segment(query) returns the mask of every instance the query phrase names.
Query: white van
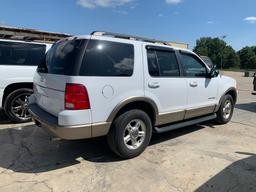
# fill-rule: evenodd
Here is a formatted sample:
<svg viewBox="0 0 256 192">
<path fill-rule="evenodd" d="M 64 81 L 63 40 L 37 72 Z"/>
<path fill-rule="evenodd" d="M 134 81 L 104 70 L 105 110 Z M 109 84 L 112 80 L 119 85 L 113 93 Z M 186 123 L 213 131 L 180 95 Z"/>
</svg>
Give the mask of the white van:
<svg viewBox="0 0 256 192">
<path fill-rule="evenodd" d="M 21 123 L 31 120 L 31 117 L 27 110 L 27 98 L 32 94 L 33 88 L 33 77 L 37 67 L 40 63 L 44 61 L 46 51 L 51 47 L 51 44 L 31 42 L 11 40 L 0 39 L 0 108 L 4 108 L 6 114 L 12 122 Z"/>
</svg>

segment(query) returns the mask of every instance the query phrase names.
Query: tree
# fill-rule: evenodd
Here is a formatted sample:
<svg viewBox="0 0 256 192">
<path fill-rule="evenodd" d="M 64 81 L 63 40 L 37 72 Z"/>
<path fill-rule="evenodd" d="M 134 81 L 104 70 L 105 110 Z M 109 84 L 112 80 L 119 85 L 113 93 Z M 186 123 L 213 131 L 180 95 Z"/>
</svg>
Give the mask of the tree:
<svg viewBox="0 0 256 192">
<path fill-rule="evenodd" d="M 255 55 L 256 53 L 256 46 L 252 47 L 254 51 Z"/>
<path fill-rule="evenodd" d="M 238 52 L 239 58 L 240 56 L 241 65 L 241 69 L 256 69 L 256 47 L 246 47 L 242 49 Z"/>
<path fill-rule="evenodd" d="M 240 62 L 239 58 L 235 51 L 232 47 L 227 45 L 226 42 L 218 38 L 204 37 L 197 40 L 196 46 L 193 51 L 200 55 L 207 56 L 211 59 L 214 64 L 219 68 L 239 68 Z"/>
<path fill-rule="evenodd" d="M 235 51 L 231 46 L 228 46 L 224 49 L 223 54 L 223 68 L 227 69 L 230 68 L 239 68 L 240 66 L 240 59 L 236 52 Z"/>
</svg>

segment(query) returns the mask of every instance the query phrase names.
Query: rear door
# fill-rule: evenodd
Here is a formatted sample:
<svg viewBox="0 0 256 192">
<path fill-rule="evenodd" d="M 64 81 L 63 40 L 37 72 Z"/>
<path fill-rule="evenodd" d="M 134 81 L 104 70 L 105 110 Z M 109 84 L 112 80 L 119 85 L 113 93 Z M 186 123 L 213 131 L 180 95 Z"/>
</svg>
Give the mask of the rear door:
<svg viewBox="0 0 256 192">
<path fill-rule="evenodd" d="M 186 80 L 181 76 L 182 71 L 181 70 L 177 59 L 176 54 L 174 49 L 161 47 L 151 46 L 144 47 L 145 53 L 144 60 L 146 64 L 144 68 L 145 80 L 145 95 L 150 98 L 157 102 L 159 110 L 159 120 L 158 124 L 164 124 L 168 123 L 182 120 L 184 118 L 185 110 L 187 103 L 187 91 Z"/>
<path fill-rule="evenodd" d="M 184 69 L 184 74 L 186 78 L 186 85 L 188 89 L 188 94 L 187 101 L 188 103 L 186 111 L 186 118 L 192 118 L 198 116 L 205 115 L 213 112 L 217 103 L 218 87 L 218 78 L 208 78 L 207 75 L 209 69 L 206 66 L 196 55 L 185 51 L 180 51 L 180 60 L 182 65 Z"/>
</svg>

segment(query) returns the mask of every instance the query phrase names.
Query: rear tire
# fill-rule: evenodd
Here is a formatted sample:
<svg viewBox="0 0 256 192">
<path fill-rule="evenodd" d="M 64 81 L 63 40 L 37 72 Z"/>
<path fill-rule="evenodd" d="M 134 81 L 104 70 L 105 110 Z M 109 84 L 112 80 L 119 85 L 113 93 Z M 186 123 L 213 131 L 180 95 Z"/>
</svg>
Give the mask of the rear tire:
<svg viewBox="0 0 256 192">
<path fill-rule="evenodd" d="M 150 119 L 148 115 L 143 111 L 135 109 L 136 110 L 131 110 L 124 113 L 117 117 L 114 121 L 108 135 L 108 143 L 112 151 L 122 158 L 127 159 L 133 158 L 141 154 L 146 148 L 149 144 L 152 134 L 152 124 Z"/>
<path fill-rule="evenodd" d="M 26 122 L 31 121 L 31 116 L 28 112 L 27 104 L 28 100 L 28 98 L 33 92 L 33 90 L 28 88 L 20 88 L 22 89 L 18 89 L 10 93 L 6 98 L 4 104 L 4 109 L 6 114 L 11 121 L 15 123 L 22 123 Z"/>
<path fill-rule="evenodd" d="M 216 122 L 220 124 L 224 124 L 228 123 L 231 119 L 233 115 L 234 105 L 234 101 L 232 96 L 228 94 L 224 96 L 224 99 L 223 99 L 219 109 L 217 113 L 217 115 Z"/>
</svg>

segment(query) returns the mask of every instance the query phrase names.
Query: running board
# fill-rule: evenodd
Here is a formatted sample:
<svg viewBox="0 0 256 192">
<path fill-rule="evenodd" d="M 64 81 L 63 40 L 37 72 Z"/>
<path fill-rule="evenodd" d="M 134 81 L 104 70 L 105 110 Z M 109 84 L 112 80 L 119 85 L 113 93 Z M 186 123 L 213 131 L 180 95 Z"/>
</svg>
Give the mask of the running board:
<svg viewBox="0 0 256 192">
<path fill-rule="evenodd" d="M 161 133 L 177 129 L 185 127 L 192 125 L 193 125 L 207 121 L 215 119 L 217 116 L 216 114 L 212 114 L 212 115 L 202 117 L 195 119 L 189 120 L 182 122 L 178 123 L 165 126 L 161 127 L 162 128 L 155 127 L 155 131 L 158 133 Z"/>
</svg>

